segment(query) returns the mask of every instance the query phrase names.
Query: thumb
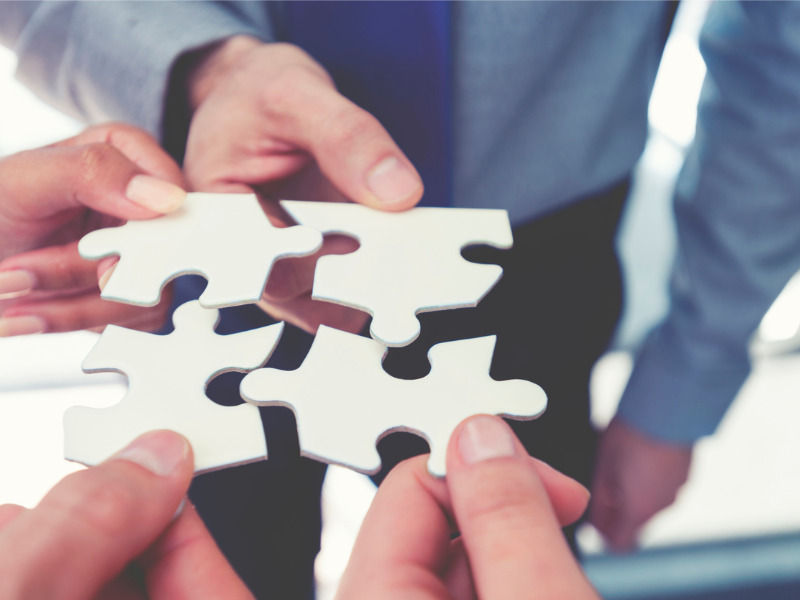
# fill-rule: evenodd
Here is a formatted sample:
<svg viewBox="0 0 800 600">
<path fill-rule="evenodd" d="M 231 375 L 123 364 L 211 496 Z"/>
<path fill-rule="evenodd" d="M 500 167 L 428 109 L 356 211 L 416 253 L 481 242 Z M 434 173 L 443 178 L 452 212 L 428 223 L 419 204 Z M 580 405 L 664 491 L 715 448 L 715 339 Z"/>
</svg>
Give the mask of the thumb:
<svg viewBox="0 0 800 600">
<path fill-rule="evenodd" d="M 294 91 L 297 100 L 289 105 L 297 118 L 290 121 L 297 125 L 298 144 L 312 154 L 324 175 L 344 194 L 353 201 L 384 210 L 405 210 L 415 205 L 422 198 L 423 188 L 422 180 L 414 167 L 378 120 L 326 84 L 313 86 L 314 93 L 307 93 L 307 86 L 297 86 Z"/>
</svg>

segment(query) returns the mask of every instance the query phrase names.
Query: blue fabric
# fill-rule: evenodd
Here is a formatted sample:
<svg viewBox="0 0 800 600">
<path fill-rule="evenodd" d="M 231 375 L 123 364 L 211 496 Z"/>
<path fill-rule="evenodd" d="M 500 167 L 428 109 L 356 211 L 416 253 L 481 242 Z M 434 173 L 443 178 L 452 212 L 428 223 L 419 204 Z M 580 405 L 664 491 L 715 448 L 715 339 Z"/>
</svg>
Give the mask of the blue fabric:
<svg viewBox="0 0 800 600">
<path fill-rule="evenodd" d="M 426 187 L 422 205 L 443 206 L 452 205 L 452 144 L 450 2 L 315 2 L 286 2 L 287 41 L 300 46 L 325 67 L 334 79 L 340 92 L 379 119 L 418 170 Z"/>
<path fill-rule="evenodd" d="M 713 431 L 751 369 L 747 341 L 776 295 L 800 267 L 800 2 L 720 2 L 712 4 L 700 38 L 700 49 L 708 69 L 698 109 L 697 132 L 676 186 L 675 212 L 678 225 L 679 251 L 671 283 L 671 310 L 665 321 L 649 337 L 637 357 L 636 367 L 619 405 L 619 414 L 639 430 L 656 437 L 687 444 Z"/>
</svg>

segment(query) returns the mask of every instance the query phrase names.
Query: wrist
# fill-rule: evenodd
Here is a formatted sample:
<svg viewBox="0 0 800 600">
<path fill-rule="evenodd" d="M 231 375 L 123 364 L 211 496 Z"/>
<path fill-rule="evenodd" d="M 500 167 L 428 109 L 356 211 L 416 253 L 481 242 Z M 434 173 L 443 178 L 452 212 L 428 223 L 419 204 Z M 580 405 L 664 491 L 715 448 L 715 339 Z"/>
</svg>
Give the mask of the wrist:
<svg viewBox="0 0 800 600">
<path fill-rule="evenodd" d="M 165 101 L 161 130 L 161 142 L 170 155 L 180 164 L 182 163 L 191 119 L 197 108 L 217 83 L 228 72 L 238 56 L 255 46 L 263 44 L 258 39 L 244 35 L 236 35 L 185 53 L 176 60 L 171 69 Z"/>
</svg>

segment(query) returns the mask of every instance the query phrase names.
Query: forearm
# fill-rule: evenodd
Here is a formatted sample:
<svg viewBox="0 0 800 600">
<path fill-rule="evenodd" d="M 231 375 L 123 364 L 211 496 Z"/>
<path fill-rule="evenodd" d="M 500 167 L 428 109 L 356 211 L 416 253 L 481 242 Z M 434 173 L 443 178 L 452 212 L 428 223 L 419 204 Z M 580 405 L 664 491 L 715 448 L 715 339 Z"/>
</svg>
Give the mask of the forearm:
<svg viewBox="0 0 800 600">
<path fill-rule="evenodd" d="M 701 49 L 709 70 L 701 101 L 696 140 L 679 179 L 675 202 L 681 248 L 672 281 L 672 307 L 668 319 L 649 337 L 620 406 L 621 417 L 654 437 L 685 443 L 713 432 L 749 372 L 748 342 L 770 304 L 800 265 L 800 126 L 796 109 L 800 96 L 800 7 L 793 3 L 721 3 L 713 7 L 701 39 Z"/>
</svg>

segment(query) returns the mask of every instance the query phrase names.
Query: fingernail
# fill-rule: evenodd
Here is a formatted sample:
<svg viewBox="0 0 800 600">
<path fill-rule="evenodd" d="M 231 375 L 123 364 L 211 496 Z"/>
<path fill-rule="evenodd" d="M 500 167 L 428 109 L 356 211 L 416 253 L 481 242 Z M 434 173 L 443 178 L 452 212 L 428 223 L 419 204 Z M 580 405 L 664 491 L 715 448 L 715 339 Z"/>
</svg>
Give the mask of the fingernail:
<svg viewBox="0 0 800 600">
<path fill-rule="evenodd" d="M 0 318 L 0 338 L 5 337 L 11 337 L 15 336 L 44 333 L 47 328 L 46 322 L 41 318 L 34 316 L 19 316 L 15 317 Z"/>
<path fill-rule="evenodd" d="M 488 416 L 477 416 L 469 420 L 461 429 L 458 444 L 459 453 L 463 461 L 468 465 L 495 458 L 513 456 L 516 451 L 511 431 L 500 421 Z"/>
<path fill-rule="evenodd" d="M 18 270 L 0 271 L 0 300 L 22 296 L 30 292 L 36 287 L 37 281 L 35 275 L 28 270 Z"/>
<path fill-rule="evenodd" d="M 585 497 L 585 500 L 587 504 L 591 498 L 592 495 L 590 490 L 588 488 L 581 484 L 579 484 L 582 491 Z"/>
<path fill-rule="evenodd" d="M 131 179 L 126 190 L 126 197 L 132 202 L 150 210 L 161 213 L 169 213 L 180 207 L 186 198 L 186 192 L 179 187 L 166 181 L 145 175 L 137 175 Z"/>
<path fill-rule="evenodd" d="M 103 273 L 100 277 L 98 281 L 98 286 L 101 291 L 104 289 L 108 282 L 116 267 L 116 263 L 115 263 L 105 271 Z"/>
<path fill-rule="evenodd" d="M 395 157 L 389 157 L 382 161 L 370 171 L 367 177 L 367 185 L 371 192 L 383 203 L 389 205 L 398 203 L 406 199 L 421 188 L 421 183 L 418 177 L 405 164 Z"/>
<path fill-rule="evenodd" d="M 137 464 L 159 476 L 166 476 L 174 472 L 187 458 L 189 446 L 184 437 L 172 431 L 162 430 L 145 433 L 111 458 L 118 460 L 126 460 Z"/>
<path fill-rule="evenodd" d="M 172 522 L 176 520 L 181 516 L 184 511 L 187 502 L 187 498 L 185 497 L 184 497 L 179 505 L 176 510 L 172 518 Z"/>
</svg>

